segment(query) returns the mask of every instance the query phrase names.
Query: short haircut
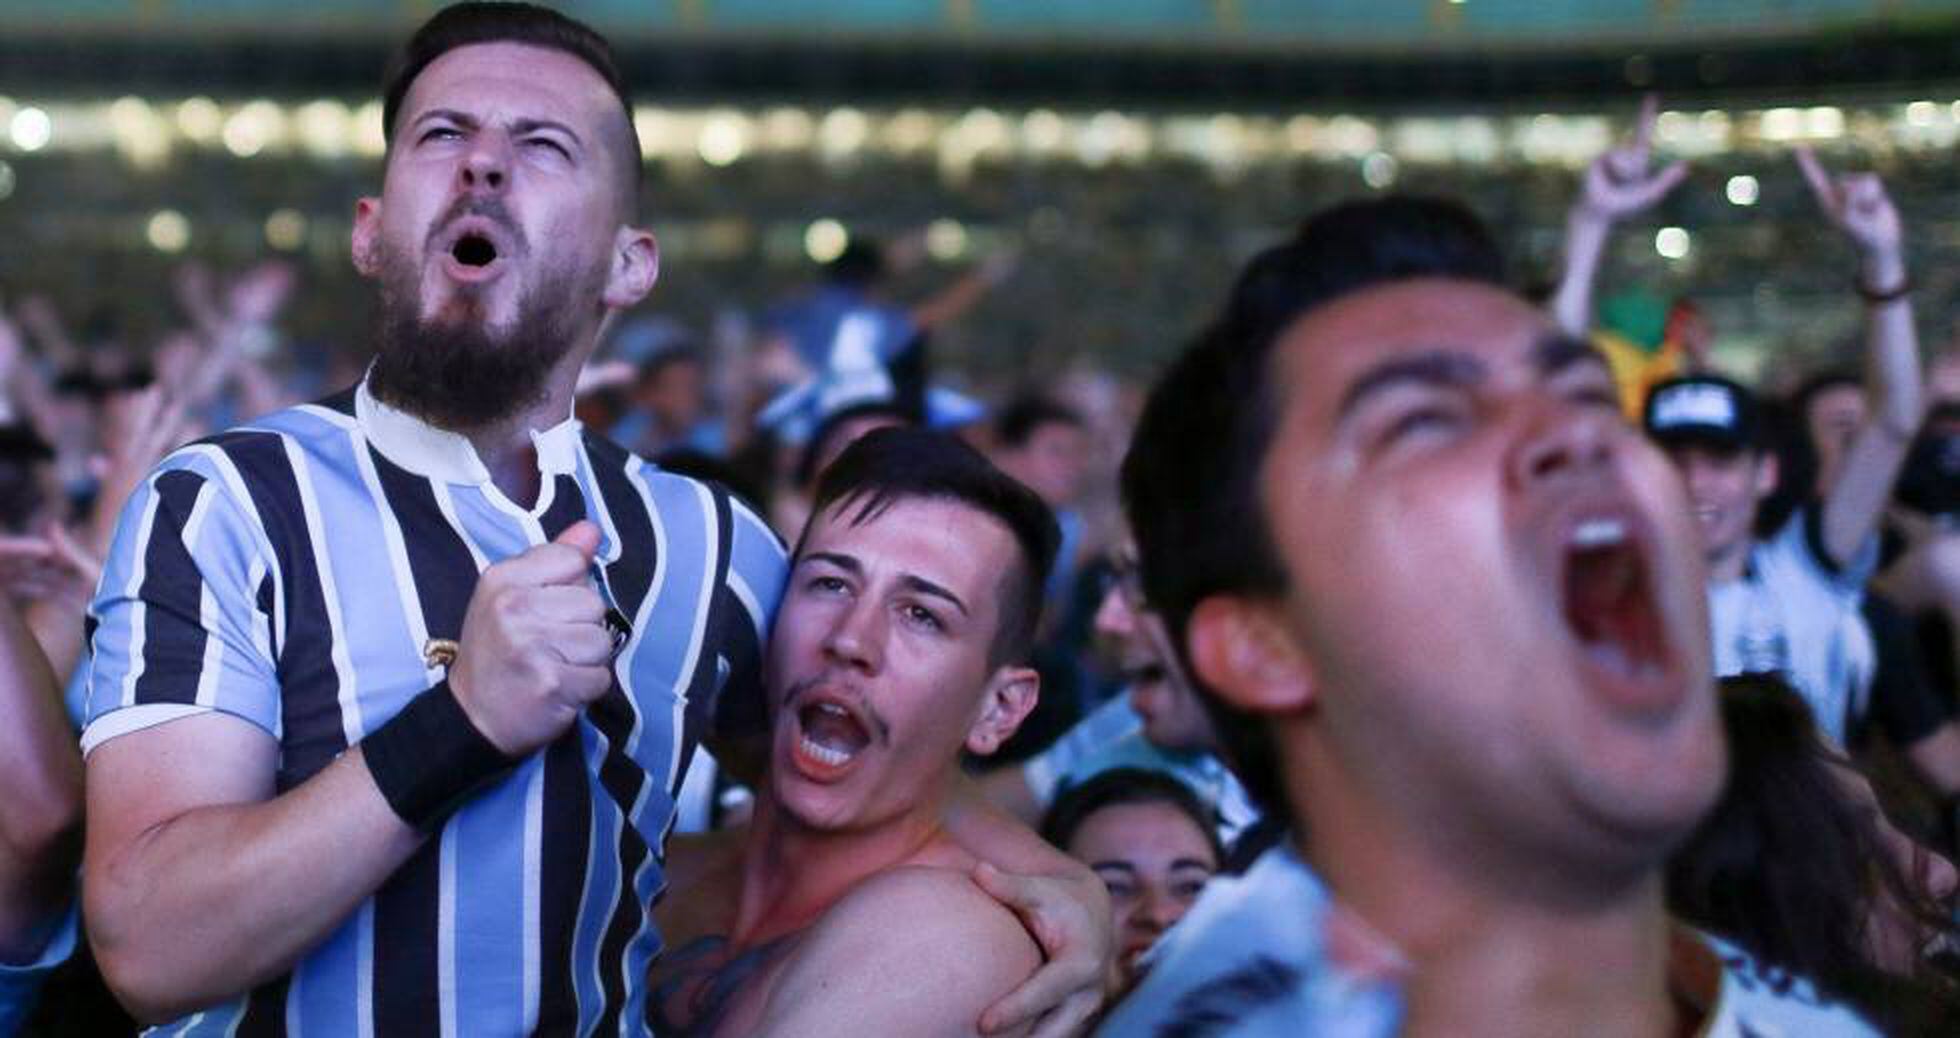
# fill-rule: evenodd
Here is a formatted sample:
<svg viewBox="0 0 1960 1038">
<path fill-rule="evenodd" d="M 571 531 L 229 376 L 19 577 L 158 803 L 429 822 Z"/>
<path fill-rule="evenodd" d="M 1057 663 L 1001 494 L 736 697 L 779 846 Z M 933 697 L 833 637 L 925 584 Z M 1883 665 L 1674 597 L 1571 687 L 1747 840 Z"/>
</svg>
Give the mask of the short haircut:
<svg viewBox="0 0 1960 1038">
<path fill-rule="evenodd" d="M 1261 509 L 1257 478 L 1281 411 L 1270 359 L 1279 338 L 1303 315 L 1351 293 L 1382 284 L 1420 278 L 1443 278 L 1503 285 L 1504 261 L 1489 231 L 1470 210 L 1451 200 L 1392 195 L 1383 198 L 1341 203 L 1310 217 L 1290 239 L 1254 257 L 1239 275 L 1221 312 L 1175 362 L 1150 392 L 1120 476 L 1124 506 L 1137 541 L 1145 598 L 1163 617 L 1191 675 L 1187 636 L 1191 614 L 1204 598 L 1223 593 L 1270 597 L 1283 595 L 1287 580 Z M 1261 718 L 1228 705 L 1195 679 L 1231 763 L 1253 797 L 1270 810 L 1284 805 L 1277 758 Z"/>
<path fill-rule="evenodd" d="M 901 500 L 938 500 L 958 502 L 999 520 L 1010 531 L 1019 549 L 1022 563 L 1002 575 L 997 628 L 989 654 L 995 665 L 1024 661 L 1030 653 L 1040 618 L 1044 587 L 1061 538 L 1053 512 L 1033 491 L 995 467 L 977 451 L 949 434 L 919 429 L 893 427 L 873 431 L 846 448 L 821 474 L 805 531 L 795 554 L 800 557 L 811 530 L 829 508 L 856 509 L 849 519 L 854 526 L 875 519 Z"/>
<path fill-rule="evenodd" d="M 626 174 L 620 187 L 627 212 L 634 212 L 642 178 L 641 148 L 633 118 L 631 99 L 609 43 L 593 28 L 550 8 L 522 2 L 483 2 L 474 0 L 446 7 L 421 25 L 391 61 L 384 77 L 383 137 L 392 149 L 399 108 L 414 81 L 432 62 L 453 49 L 478 44 L 513 43 L 560 51 L 581 60 L 607 83 L 619 102 L 625 132 L 612 142 Z"/>
<path fill-rule="evenodd" d="M 1137 767 L 1119 767 L 1100 771 L 1086 780 L 1065 789 L 1058 795 L 1043 817 L 1039 831 L 1044 840 L 1064 851 L 1084 822 L 1098 811 L 1111 806 L 1135 804 L 1166 804 L 1184 815 L 1203 833 L 1217 863 L 1224 862 L 1224 849 L 1218 837 L 1218 815 L 1189 785 L 1167 772 Z"/>
<path fill-rule="evenodd" d="M 1011 400 L 1000 409 L 994 420 L 994 433 L 997 444 L 1004 448 L 1013 449 L 1025 446 L 1043 426 L 1054 424 L 1066 425 L 1078 429 L 1084 427 L 1084 420 L 1077 411 L 1048 397 L 1031 393 L 1021 395 Z"/>
</svg>

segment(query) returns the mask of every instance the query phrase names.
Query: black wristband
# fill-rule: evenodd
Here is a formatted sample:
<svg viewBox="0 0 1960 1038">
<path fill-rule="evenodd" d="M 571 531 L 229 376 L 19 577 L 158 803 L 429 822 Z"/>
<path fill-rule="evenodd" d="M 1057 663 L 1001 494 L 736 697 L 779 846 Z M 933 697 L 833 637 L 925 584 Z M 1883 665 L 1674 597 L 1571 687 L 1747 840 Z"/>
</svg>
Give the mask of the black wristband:
<svg viewBox="0 0 1960 1038">
<path fill-rule="evenodd" d="M 480 787 L 510 770 L 518 762 L 506 756 L 473 725 L 445 679 L 416 697 L 394 717 L 360 741 L 363 757 L 374 781 L 394 812 L 408 824 L 426 833 L 434 830 Z"/>
<path fill-rule="evenodd" d="M 1854 289 L 1868 304 L 1881 305 L 1897 301 L 1906 297 L 1911 293 L 1914 287 L 1910 276 L 1901 278 L 1898 285 L 1889 289 L 1876 289 L 1864 282 L 1862 278 L 1854 279 Z"/>
</svg>

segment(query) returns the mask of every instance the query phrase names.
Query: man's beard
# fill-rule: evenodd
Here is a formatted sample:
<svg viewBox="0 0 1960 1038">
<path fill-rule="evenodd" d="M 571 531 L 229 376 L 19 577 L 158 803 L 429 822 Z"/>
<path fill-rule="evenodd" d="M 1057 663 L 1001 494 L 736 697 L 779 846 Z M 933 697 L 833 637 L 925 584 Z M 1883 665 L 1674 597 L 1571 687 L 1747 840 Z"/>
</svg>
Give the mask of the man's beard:
<svg viewBox="0 0 1960 1038">
<path fill-rule="evenodd" d="M 368 389 L 377 399 L 440 428 L 455 430 L 481 429 L 516 416 L 547 399 L 551 372 L 578 339 L 582 304 L 596 305 L 597 293 L 575 269 L 556 269 L 518 302 L 514 324 L 494 329 L 487 323 L 483 293 L 493 286 L 457 286 L 442 313 L 425 321 L 421 315 L 420 274 L 409 257 L 391 249 L 382 256 L 381 299 L 373 332 L 377 355 L 368 377 Z"/>
</svg>

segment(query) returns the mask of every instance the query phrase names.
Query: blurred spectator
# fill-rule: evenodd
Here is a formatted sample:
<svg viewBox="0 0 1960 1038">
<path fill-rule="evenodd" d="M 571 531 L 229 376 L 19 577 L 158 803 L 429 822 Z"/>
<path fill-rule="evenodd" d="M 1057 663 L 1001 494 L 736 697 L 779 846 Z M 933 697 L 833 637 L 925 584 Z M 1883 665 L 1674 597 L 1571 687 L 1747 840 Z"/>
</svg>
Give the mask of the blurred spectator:
<svg viewBox="0 0 1960 1038">
<path fill-rule="evenodd" d="M 1163 772 L 1132 768 L 1106 770 L 1065 791 L 1047 812 L 1040 829 L 1043 838 L 1090 867 L 1107 886 L 1111 899 L 1121 988 L 1128 988 L 1138 977 L 1140 960 L 1162 934 L 1184 916 L 1222 862 L 1214 815 L 1190 788 Z"/>
<path fill-rule="evenodd" d="M 1790 986 L 1800 997 L 1814 984 L 1825 997 L 1854 1005 L 1893 1035 L 1935 1034 L 1960 1018 L 1960 974 L 1955 971 L 1960 934 L 1947 903 L 1957 888 L 1953 864 L 1925 853 L 1889 823 L 1862 775 L 1819 731 L 1802 696 L 1776 675 L 1750 674 L 1722 679 L 1720 701 L 1730 756 L 1730 782 L 1715 809 L 1671 859 L 1668 872 L 1668 905 L 1680 917 L 1739 946 L 1756 964 L 1751 968 L 1760 983 Z"/>
</svg>

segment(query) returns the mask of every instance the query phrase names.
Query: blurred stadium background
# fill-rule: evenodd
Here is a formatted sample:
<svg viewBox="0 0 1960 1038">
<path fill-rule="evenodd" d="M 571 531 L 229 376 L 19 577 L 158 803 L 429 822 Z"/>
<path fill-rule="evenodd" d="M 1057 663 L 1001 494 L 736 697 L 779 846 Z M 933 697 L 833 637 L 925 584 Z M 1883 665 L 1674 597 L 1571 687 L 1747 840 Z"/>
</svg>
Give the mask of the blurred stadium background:
<svg viewBox="0 0 1960 1038">
<path fill-rule="evenodd" d="M 1142 375 L 1198 324 L 1237 261 L 1314 207 L 1348 194 L 1404 188 L 1462 194 L 1505 231 L 1524 282 L 1553 277 L 1563 215 L 1583 165 L 1626 128 L 1643 90 L 1661 93 L 1660 148 L 1696 161 L 1696 180 L 1618 240 L 1608 284 L 1698 300 L 1712 319 L 1723 359 L 1746 371 L 1832 355 L 1857 321 L 1848 254 L 1819 224 L 1787 149 L 1812 143 L 1835 162 L 1882 170 L 1908 218 L 1928 344 L 1948 342 L 1960 299 L 1960 3 L 1896 0 L 592 0 L 558 5 L 610 33 L 635 90 L 647 165 L 646 210 L 665 247 L 665 276 L 647 308 L 698 330 L 737 328 L 858 235 L 891 236 L 922 227 L 931 262 L 914 276 L 922 285 L 1005 248 L 1020 253 L 1019 270 L 972 315 L 935 338 L 935 357 L 981 383 L 1025 379 L 1081 363 Z M 0 0 L 0 295 L 47 294 L 97 336 L 141 342 L 173 323 L 170 267 L 191 257 L 228 269 L 272 253 L 299 261 L 305 283 L 287 323 L 302 368 L 363 346 L 366 299 L 345 256 L 351 200 L 380 182 L 379 77 L 390 48 L 437 5 L 419 0 Z"/>
</svg>

